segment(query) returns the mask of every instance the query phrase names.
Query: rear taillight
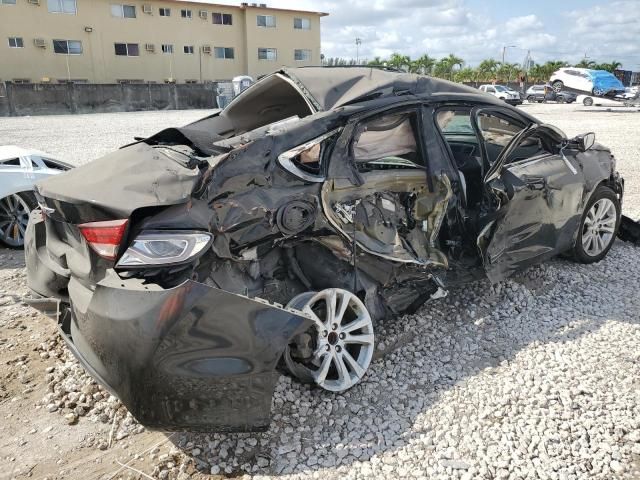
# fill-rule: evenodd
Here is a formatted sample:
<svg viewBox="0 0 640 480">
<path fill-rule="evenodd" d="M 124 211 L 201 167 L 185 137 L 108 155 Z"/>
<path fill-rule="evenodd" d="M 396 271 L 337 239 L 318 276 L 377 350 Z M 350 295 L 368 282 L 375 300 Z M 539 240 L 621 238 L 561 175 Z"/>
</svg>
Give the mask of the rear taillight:
<svg viewBox="0 0 640 480">
<path fill-rule="evenodd" d="M 77 225 L 81 233 L 91 248 L 102 257 L 109 260 L 115 260 L 120 244 L 122 240 L 128 224 L 128 219 L 94 222 Z"/>
</svg>

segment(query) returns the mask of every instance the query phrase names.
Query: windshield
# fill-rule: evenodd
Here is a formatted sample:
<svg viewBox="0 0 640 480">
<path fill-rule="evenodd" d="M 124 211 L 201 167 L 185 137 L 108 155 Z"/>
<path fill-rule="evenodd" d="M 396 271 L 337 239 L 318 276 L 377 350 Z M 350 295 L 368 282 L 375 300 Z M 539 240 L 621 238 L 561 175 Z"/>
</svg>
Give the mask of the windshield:
<svg viewBox="0 0 640 480">
<path fill-rule="evenodd" d="M 495 86 L 496 91 L 502 92 L 506 92 L 508 89 L 506 87 L 498 85 Z"/>
</svg>

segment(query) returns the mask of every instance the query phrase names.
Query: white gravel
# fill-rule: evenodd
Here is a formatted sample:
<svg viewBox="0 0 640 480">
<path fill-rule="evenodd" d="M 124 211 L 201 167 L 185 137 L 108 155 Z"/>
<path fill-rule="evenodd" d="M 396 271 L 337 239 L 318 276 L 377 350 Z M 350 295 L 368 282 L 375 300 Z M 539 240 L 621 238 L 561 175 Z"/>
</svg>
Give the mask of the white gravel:
<svg viewBox="0 0 640 480">
<path fill-rule="evenodd" d="M 166 455 L 149 452 L 156 468 L 146 473 L 158 478 L 188 478 L 196 466 L 194 477 L 204 478 L 208 475 L 336 479 L 340 478 L 533 479 L 640 479 L 640 249 L 619 240 L 604 261 L 587 267 L 561 258 L 531 269 L 492 287 L 487 280 L 450 291 L 448 297 L 428 304 L 417 314 L 396 319 L 377 332 L 378 339 L 397 348 L 391 353 L 374 361 L 362 383 L 342 395 L 329 394 L 281 377 L 273 403 L 273 424 L 268 432 L 260 434 L 179 434 L 170 438 L 178 446 Z M 0 137 L 14 143 L 36 146 L 80 163 L 86 142 L 78 149 L 77 137 L 101 142 L 87 150 L 87 159 L 125 142 L 128 134 L 151 133 L 155 121 L 158 128 L 197 119 L 203 112 L 159 112 L 138 114 L 120 114 L 30 119 L 36 122 L 51 122 L 62 130 L 66 121 L 73 122 L 75 140 L 64 135 L 50 141 L 26 119 L 0 119 Z M 64 349 L 53 340 L 40 348 L 51 355 L 52 368 L 45 380 L 51 385 L 38 415 L 68 415 L 74 410 L 73 422 L 118 422 L 117 435 L 134 435 L 139 428 L 118 404 L 97 389 Z M 612 148 L 627 181 L 626 212 L 640 212 L 639 113 L 579 112 L 583 107 L 560 105 L 525 106 L 533 114 L 573 134 L 595 130 L 598 140 Z M 46 413 L 49 404 L 58 407 L 53 414 Z M 114 134 L 105 133 L 111 124 Z"/>
</svg>

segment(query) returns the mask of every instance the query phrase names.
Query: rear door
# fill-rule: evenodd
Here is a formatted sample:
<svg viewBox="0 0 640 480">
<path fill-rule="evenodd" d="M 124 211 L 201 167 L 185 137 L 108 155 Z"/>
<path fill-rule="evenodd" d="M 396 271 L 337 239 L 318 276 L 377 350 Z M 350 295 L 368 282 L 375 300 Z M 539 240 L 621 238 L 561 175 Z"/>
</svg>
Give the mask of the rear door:
<svg viewBox="0 0 640 480">
<path fill-rule="evenodd" d="M 478 239 L 478 243 L 487 275 L 492 282 L 500 281 L 520 269 L 547 259 L 571 248 L 578 223 L 584 182 L 575 160 L 559 153 L 557 147 L 565 135 L 552 127 L 532 124 L 522 127 L 518 133 L 514 134 L 491 165 L 484 179 L 487 192 L 486 209 L 489 213 Z M 492 111 L 483 110 L 476 112 L 475 122 L 486 143 L 495 142 L 513 133 L 517 125 L 514 120 Z"/>
</svg>

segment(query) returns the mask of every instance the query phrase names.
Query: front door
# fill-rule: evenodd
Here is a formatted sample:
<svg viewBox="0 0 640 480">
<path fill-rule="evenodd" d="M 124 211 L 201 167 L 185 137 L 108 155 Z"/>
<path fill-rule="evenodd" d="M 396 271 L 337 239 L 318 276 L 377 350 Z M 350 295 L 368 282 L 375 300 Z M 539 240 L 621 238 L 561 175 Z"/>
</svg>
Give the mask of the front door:
<svg viewBox="0 0 640 480">
<path fill-rule="evenodd" d="M 494 282 L 500 281 L 520 269 L 547 259 L 571 248 L 578 225 L 583 188 L 583 178 L 574 158 L 563 156 L 558 147 L 563 138 L 562 133 L 548 126 L 528 125 L 515 134 L 493 162 L 484 179 L 487 192 L 487 201 L 492 203 L 487 210 L 492 211 L 478 239 L 487 276 Z M 495 151 L 495 140 L 510 135 L 515 129 L 509 119 L 497 113 L 481 111 L 476 113 L 475 121 L 486 142 L 494 142 L 486 151 Z"/>
</svg>

